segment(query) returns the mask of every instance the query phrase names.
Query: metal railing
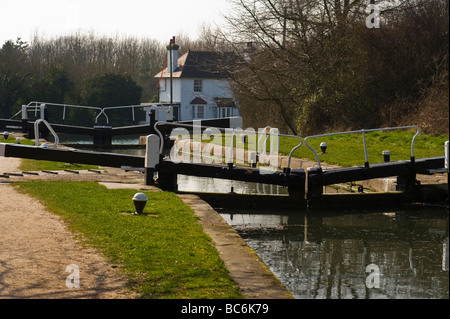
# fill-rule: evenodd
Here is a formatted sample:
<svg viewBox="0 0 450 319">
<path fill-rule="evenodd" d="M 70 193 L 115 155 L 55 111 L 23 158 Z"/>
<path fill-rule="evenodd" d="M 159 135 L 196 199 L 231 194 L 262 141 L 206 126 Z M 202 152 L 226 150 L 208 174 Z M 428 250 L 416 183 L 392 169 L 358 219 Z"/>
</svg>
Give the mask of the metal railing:
<svg viewBox="0 0 450 319">
<path fill-rule="evenodd" d="M 294 151 L 296 150 L 303 145 L 303 141 L 300 137 L 292 135 L 279 135 L 281 136 L 294 137 L 299 139 L 300 140 L 300 144 L 299 144 L 292 149 L 289 155 L 287 169 L 289 172 L 290 168 L 291 161 Z"/>
<path fill-rule="evenodd" d="M 140 105 L 130 105 L 128 106 L 118 106 L 108 107 L 102 108 L 100 113 L 97 116 L 95 122 L 97 123 L 99 117 L 103 114 L 107 119 L 107 123 L 109 124 L 109 119 L 106 113 L 107 110 L 132 108 L 131 109 L 132 113 L 132 120 L 134 124 L 136 120 L 135 113 L 135 108 L 142 108 L 142 106 Z"/>
<path fill-rule="evenodd" d="M 48 106 L 54 106 L 63 108 L 62 115 L 62 121 L 65 121 L 68 108 L 72 108 L 85 109 L 93 110 L 98 112 L 95 119 L 95 123 L 98 123 L 99 118 L 104 115 L 106 119 L 106 123 L 109 124 L 110 122 L 108 115 L 105 112 L 109 110 L 130 108 L 132 119 L 134 124 L 136 120 L 135 112 L 135 108 L 142 108 L 142 105 L 115 106 L 102 108 L 100 107 L 87 106 L 77 105 L 63 104 L 43 102 L 33 101 L 28 104 L 21 107 L 23 108 L 11 117 L 12 119 L 22 113 L 22 119 L 28 119 L 28 114 L 27 112 L 31 110 L 35 112 L 34 116 L 37 118 L 39 113 L 41 119 L 44 119 L 44 109 Z"/>
<path fill-rule="evenodd" d="M 317 153 L 308 143 L 308 139 L 312 138 L 332 136 L 348 134 L 362 134 L 363 138 L 364 149 L 365 155 L 365 166 L 369 168 L 369 163 L 366 139 L 365 133 L 379 131 L 389 131 L 403 129 L 410 129 L 414 128 L 418 130 L 414 136 L 413 136 L 411 144 L 411 161 L 415 161 L 414 146 L 416 137 L 420 134 L 420 130 L 417 126 L 413 125 L 414 126 L 404 126 L 388 128 L 364 129 L 356 131 L 352 131 L 336 133 L 333 133 L 309 136 L 305 138 L 305 145 L 311 150 L 312 150 L 316 158 L 320 171 L 322 168 L 321 163 L 319 157 Z"/>
<path fill-rule="evenodd" d="M 40 123 L 44 123 L 49 130 L 52 134 L 55 140 L 55 145 L 59 145 L 59 138 L 58 136 L 51 126 L 46 120 L 42 119 L 39 119 L 35 121 L 34 125 L 35 143 L 36 146 L 39 146 L 40 142 L 39 141 L 39 127 Z"/>
<path fill-rule="evenodd" d="M 48 106 L 54 106 L 63 108 L 62 119 L 64 121 L 66 117 L 66 109 L 69 108 L 90 109 L 91 110 L 100 111 L 96 118 L 95 124 L 102 113 L 106 118 L 107 123 L 109 123 L 109 119 L 105 112 L 104 112 L 102 108 L 98 107 L 88 106 L 75 105 L 65 104 L 52 103 L 42 102 L 33 101 L 26 105 L 22 106 L 22 110 L 15 114 L 12 118 L 13 118 L 22 112 L 22 119 L 27 119 L 27 114 L 23 114 L 31 109 L 35 111 L 35 117 L 37 117 L 38 109 L 41 113 L 41 118 L 44 118 L 42 113 L 44 108 Z"/>
</svg>

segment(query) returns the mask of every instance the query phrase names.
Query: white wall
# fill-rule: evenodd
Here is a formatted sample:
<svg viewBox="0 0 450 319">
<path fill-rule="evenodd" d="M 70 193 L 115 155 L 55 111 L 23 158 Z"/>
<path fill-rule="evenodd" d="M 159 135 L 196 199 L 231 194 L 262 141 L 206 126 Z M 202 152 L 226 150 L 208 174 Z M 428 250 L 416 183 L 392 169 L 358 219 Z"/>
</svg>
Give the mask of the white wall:
<svg viewBox="0 0 450 319">
<path fill-rule="evenodd" d="M 165 79 L 162 79 L 162 81 L 165 81 L 165 89 L 164 91 L 160 90 L 160 97 L 159 102 L 162 103 L 170 103 L 170 93 L 171 95 L 170 86 L 170 82 L 171 82 L 169 78 Z M 181 79 L 177 78 L 173 78 L 172 83 L 173 81 L 173 103 L 180 103 L 181 99 L 181 94 L 180 96 L 181 90 L 180 86 L 181 84 Z"/>
<path fill-rule="evenodd" d="M 183 79 L 183 82 L 181 86 L 182 91 L 181 108 L 181 115 L 183 120 L 192 120 L 192 106 L 191 101 L 197 97 L 201 97 L 209 103 L 204 106 L 204 117 L 205 119 L 217 117 L 217 106 L 214 99 L 218 97 L 223 98 L 233 98 L 230 86 L 227 80 L 206 79 L 202 79 L 202 92 L 194 92 L 194 79 Z"/>
<path fill-rule="evenodd" d="M 202 79 L 202 92 L 194 92 L 194 79 L 178 78 L 173 78 L 173 103 L 180 103 L 180 121 L 192 120 L 194 119 L 192 115 L 192 106 L 191 101 L 197 97 L 201 97 L 208 102 L 204 107 L 204 117 L 205 119 L 217 117 L 217 106 L 213 98 L 233 98 L 233 96 L 229 82 L 225 79 L 220 80 L 218 79 Z M 170 102 L 170 79 L 165 79 L 165 90 L 160 92 L 160 98 L 159 102 L 166 103 Z"/>
</svg>

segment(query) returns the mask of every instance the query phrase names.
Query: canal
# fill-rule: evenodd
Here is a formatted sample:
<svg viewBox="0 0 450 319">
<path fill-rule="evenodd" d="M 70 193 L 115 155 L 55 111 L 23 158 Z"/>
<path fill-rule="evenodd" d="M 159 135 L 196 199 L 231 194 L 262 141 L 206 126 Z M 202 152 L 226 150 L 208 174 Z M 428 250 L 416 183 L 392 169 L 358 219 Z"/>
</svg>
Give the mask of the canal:
<svg viewBox="0 0 450 319">
<path fill-rule="evenodd" d="M 349 211 L 344 210 L 322 211 L 306 211 L 303 207 L 297 210 L 263 209 L 238 209 L 210 203 L 220 214 L 243 238 L 294 296 L 299 299 L 449 299 L 449 210 L 444 207 L 407 206 L 393 210 L 367 210 Z M 276 196 L 283 196 L 288 192 L 282 187 L 241 182 L 190 177 L 180 175 L 178 179 L 179 191 L 249 194 L 272 194 Z M 143 150 L 124 149 L 110 150 L 130 154 L 143 154 Z"/>
<path fill-rule="evenodd" d="M 325 298 L 330 299 L 426 298 L 449 298 L 448 243 L 448 211 L 440 208 L 417 208 L 409 207 L 395 211 L 345 211 L 329 213 L 325 212 L 241 212 L 222 210 L 221 214 L 226 221 L 236 229 L 250 247 L 254 249 L 276 276 L 280 279 L 296 298 L 307 299 Z"/>
<path fill-rule="evenodd" d="M 295 297 L 301 299 L 449 299 L 449 254 L 448 209 L 443 207 L 430 207 L 409 205 L 393 210 L 344 210 L 334 209 L 332 211 L 308 210 L 302 207 L 297 210 L 263 209 L 237 209 L 209 202 L 220 214 L 240 235 Z M 238 194 L 272 194 L 280 197 L 287 193 L 283 187 L 182 176 L 178 176 L 179 191 L 230 193 L 231 190 Z"/>
</svg>

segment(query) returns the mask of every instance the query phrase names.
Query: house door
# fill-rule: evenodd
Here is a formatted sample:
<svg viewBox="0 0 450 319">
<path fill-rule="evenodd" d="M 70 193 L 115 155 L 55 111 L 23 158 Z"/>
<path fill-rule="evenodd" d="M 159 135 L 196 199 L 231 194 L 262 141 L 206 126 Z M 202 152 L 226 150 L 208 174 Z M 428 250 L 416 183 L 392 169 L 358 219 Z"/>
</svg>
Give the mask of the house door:
<svg viewBox="0 0 450 319">
<path fill-rule="evenodd" d="M 180 111 L 179 113 L 180 108 L 179 105 L 174 105 L 172 106 L 173 114 L 173 121 L 179 121 L 179 117 L 180 117 L 179 115 Z"/>
</svg>

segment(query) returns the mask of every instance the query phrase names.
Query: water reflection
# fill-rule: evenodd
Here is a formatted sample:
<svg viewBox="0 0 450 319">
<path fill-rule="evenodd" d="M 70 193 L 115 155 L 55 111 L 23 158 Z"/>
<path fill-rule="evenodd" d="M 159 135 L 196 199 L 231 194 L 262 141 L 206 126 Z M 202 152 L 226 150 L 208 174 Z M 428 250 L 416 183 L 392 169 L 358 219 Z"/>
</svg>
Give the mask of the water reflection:
<svg viewBox="0 0 450 319">
<path fill-rule="evenodd" d="M 222 193 L 226 193 L 233 192 L 239 194 L 259 194 L 282 195 L 288 194 L 287 188 L 277 185 L 270 185 L 258 183 L 251 183 L 236 181 L 222 179 L 206 178 L 182 175 L 177 175 L 178 189 L 180 191 L 186 191 Z"/>
<path fill-rule="evenodd" d="M 74 134 L 59 133 L 58 136 L 62 144 L 79 145 L 81 150 L 85 146 L 93 145 L 93 137 L 88 135 Z M 137 145 L 139 142 L 139 135 L 128 135 L 126 136 L 114 136 L 112 140 L 112 145 Z"/>
<path fill-rule="evenodd" d="M 448 255 L 448 211 L 417 209 L 409 210 L 390 212 L 330 215 L 325 213 L 280 215 L 225 212 L 221 214 L 227 222 L 234 227 L 292 293 L 297 298 L 357 299 L 392 298 L 449 298 Z"/>
</svg>

